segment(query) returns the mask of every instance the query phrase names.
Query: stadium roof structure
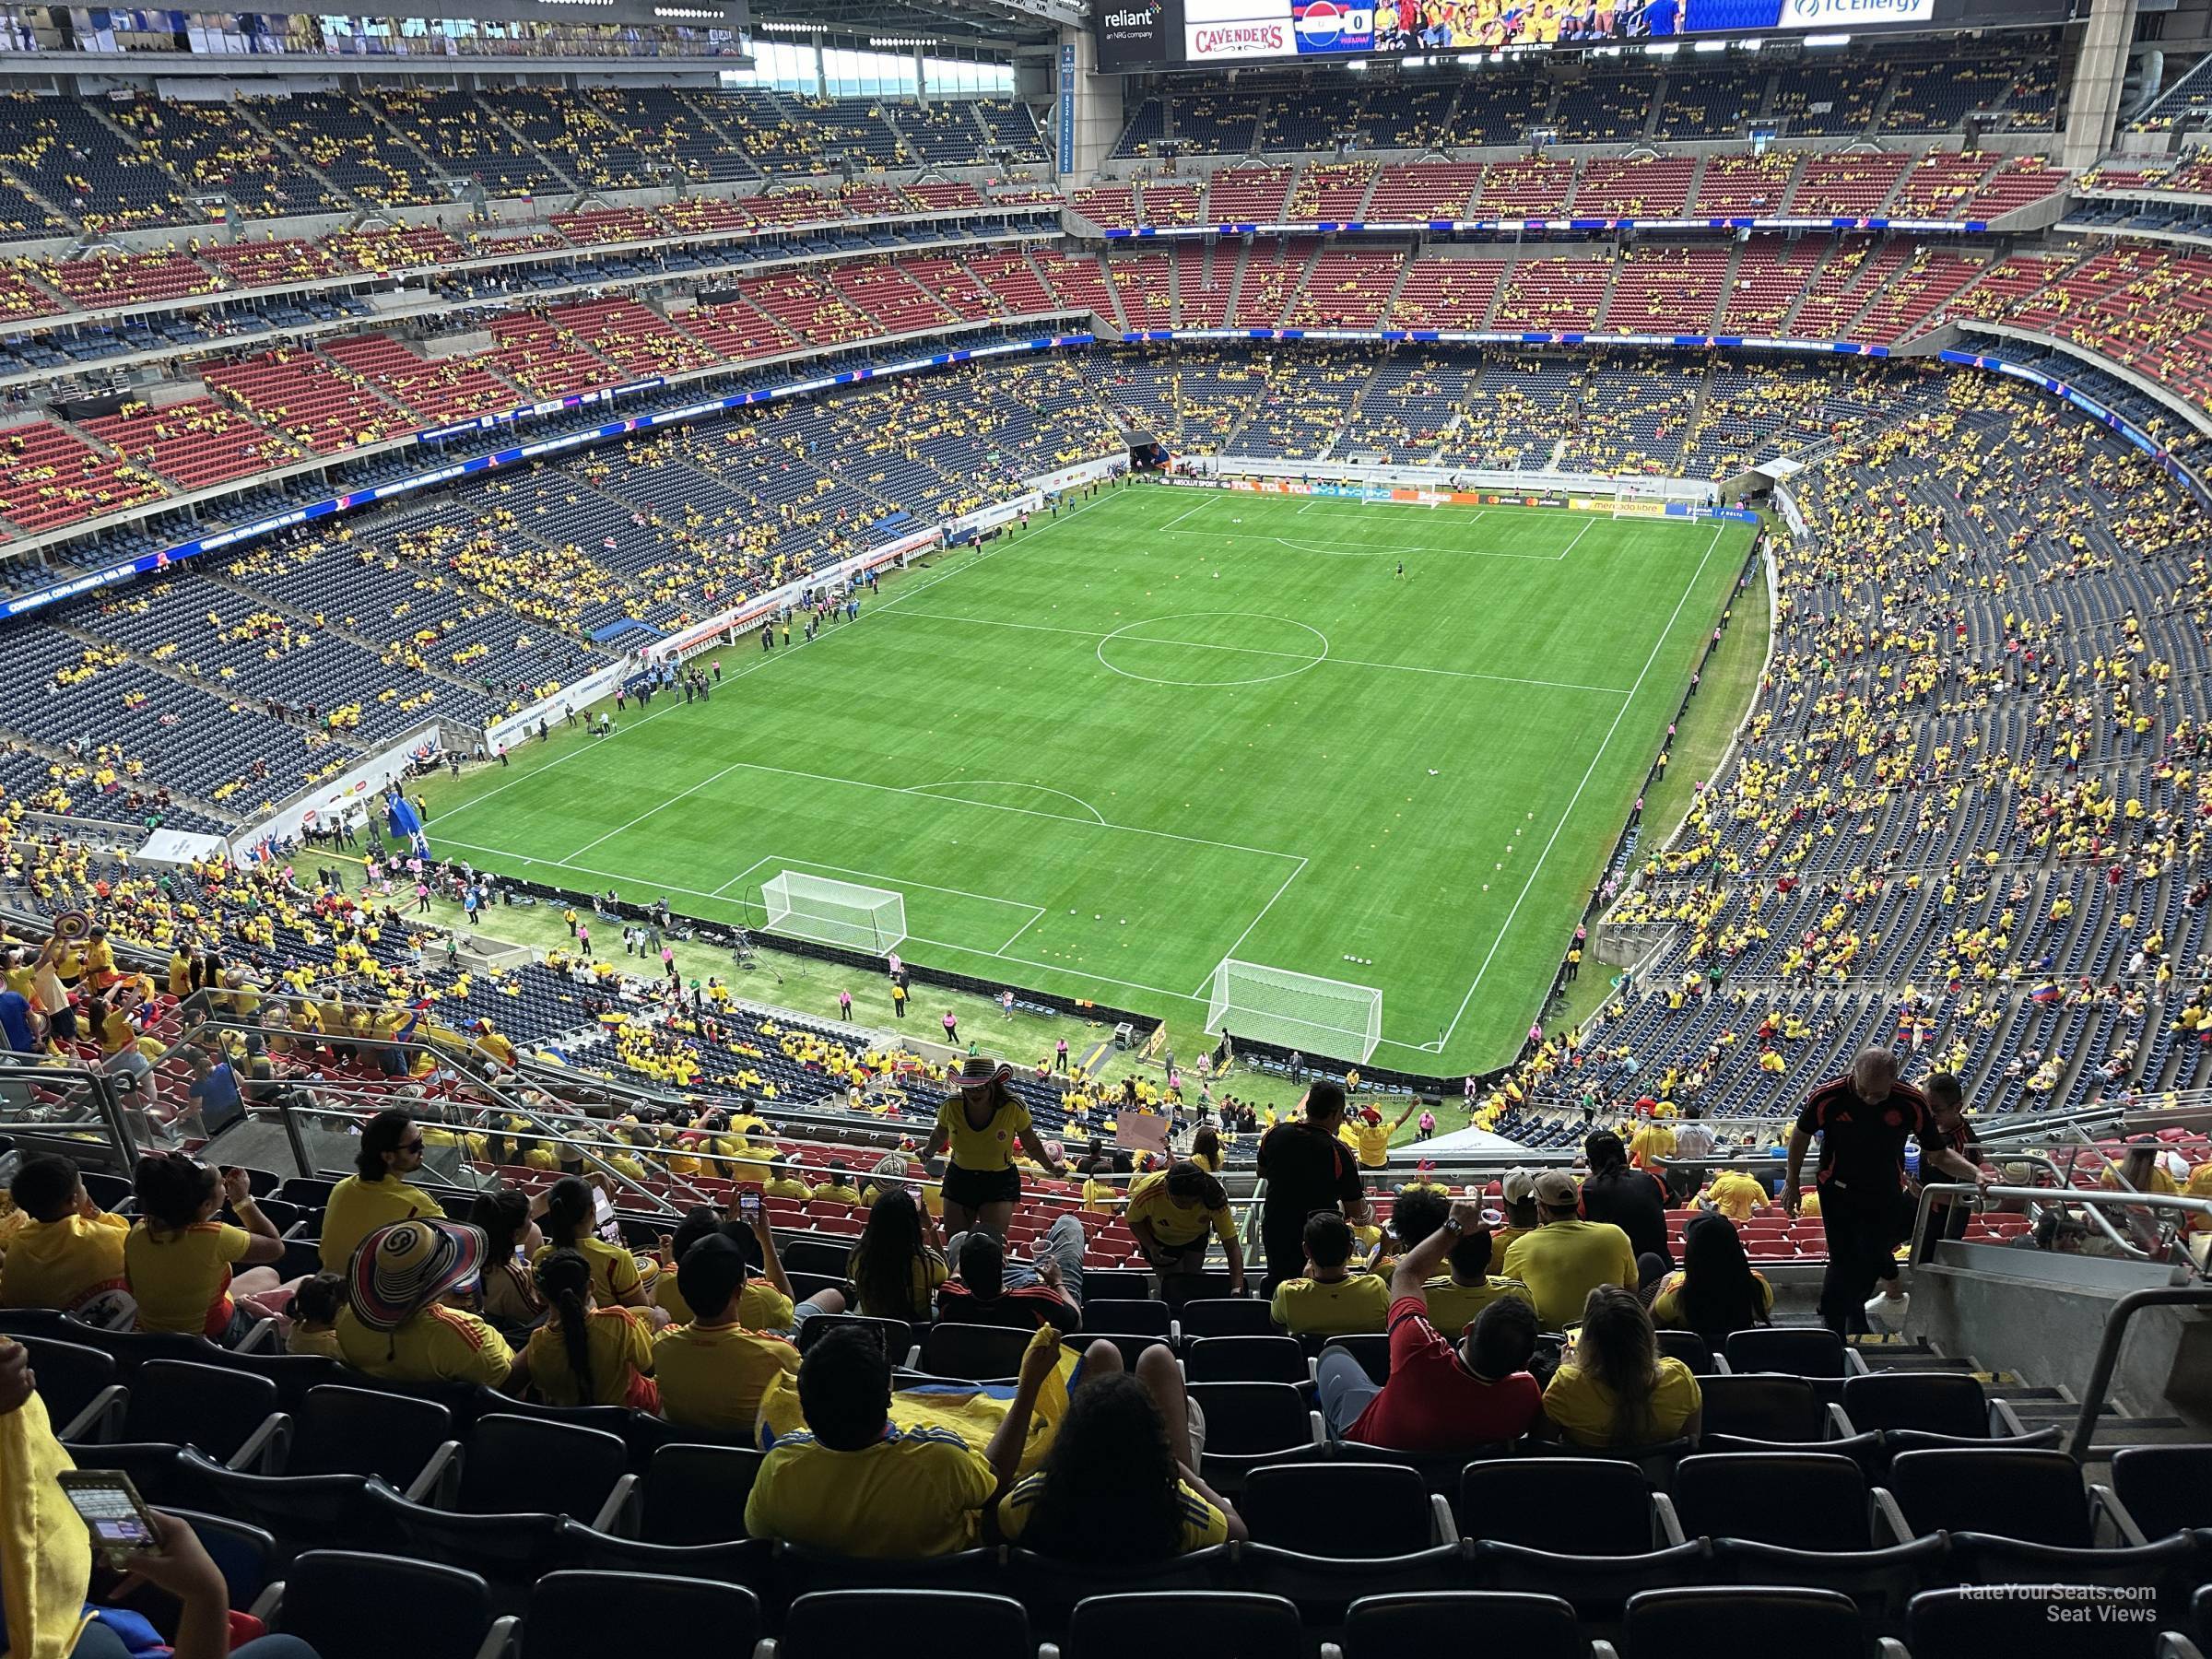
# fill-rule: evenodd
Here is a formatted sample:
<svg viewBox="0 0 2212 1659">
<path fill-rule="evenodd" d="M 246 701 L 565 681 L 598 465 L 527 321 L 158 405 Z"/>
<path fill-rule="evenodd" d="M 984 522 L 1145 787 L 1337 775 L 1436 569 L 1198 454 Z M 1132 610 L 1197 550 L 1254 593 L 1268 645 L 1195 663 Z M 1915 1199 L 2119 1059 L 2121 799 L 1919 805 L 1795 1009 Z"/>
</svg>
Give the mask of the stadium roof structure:
<svg viewBox="0 0 2212 1659">
<path fill-rule="evenodd" d="M 754 29 L 770 36 L 804 37 L 817 32 L 854 37 L 863 43 L 884 45 L 893 41 L 1010 48 L 1050 44 L 1057 40 L 1060 29 L 1086 27 L 1091 11 L 1087 0 L 817 0 L 800 15 L 764 17 L 756 11 Z"/>
</svg>

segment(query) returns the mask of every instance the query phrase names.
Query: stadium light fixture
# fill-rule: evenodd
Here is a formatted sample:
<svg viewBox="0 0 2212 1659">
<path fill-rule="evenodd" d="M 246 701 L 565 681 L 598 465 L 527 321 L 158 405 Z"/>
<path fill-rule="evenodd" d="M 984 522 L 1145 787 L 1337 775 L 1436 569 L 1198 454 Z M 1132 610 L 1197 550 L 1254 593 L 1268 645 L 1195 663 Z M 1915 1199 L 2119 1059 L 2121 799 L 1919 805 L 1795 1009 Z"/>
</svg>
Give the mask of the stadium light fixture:
<svg viewBox="0 0 2212 1659">
<path fill-rule="evenodd" d="M 1700 40 L 1694 43 L 1694 51 L 1700 53 L 1717 53 L 1724 52 L 1730 43 L 1724 40 Z"/>
<path fill-rule="evenodd" d="M 728 20 L 728 13 L 722 10 L 683 6 L 655 6 L 653 13 L 657 18 L 676 20 L 724 21 Z"/>
<path fill-rule="evenodd" d="M 1365 59 L 1352 59 L 1346 62 L 1343 66 L 1347 72 L 1365 73 L 1370 67 L 1369 61 Z"/>
<path fill-rule="evenodd" d="M 1802 43 L 1809 49 L 1839 48 L 1848 46 L 1853 37 L 1847 33 L 1816 33 L 1806 35 Z"/>
<path fill-rule="evenodd" d="M 1763 39 L 1754 38 L 1734 42 L 1747 53 L 1757 53 L 1762 50 L 1766 43 Z"/>
<path fill-rule="evenodd" d="M 1670 56 L 1677 54 L 1680 49 L 1680 43 L 1677 41 L 1653 41 L 1646 44 L 1644 51 L 1647 55 Z"/>
<path fill-rule="evenodd" d="M 797 22 L 782 19 L 757 19 L 753 25 L 756 29 L 773 34 L 811 36 L 822 32 L 822 25 Z"/>
</svg>

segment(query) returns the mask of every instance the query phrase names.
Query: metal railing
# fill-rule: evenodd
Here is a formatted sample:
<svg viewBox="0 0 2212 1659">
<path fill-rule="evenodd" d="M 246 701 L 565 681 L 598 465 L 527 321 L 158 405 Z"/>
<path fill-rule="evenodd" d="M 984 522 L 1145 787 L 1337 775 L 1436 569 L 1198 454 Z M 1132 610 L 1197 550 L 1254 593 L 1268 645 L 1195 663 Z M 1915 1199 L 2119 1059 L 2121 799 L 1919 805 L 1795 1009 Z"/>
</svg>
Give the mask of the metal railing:
<svg viewBox="0 0 2212 1659">
<path fill-rule="evenodd" d="M 2126 1190 L 2021 1187 L 1959 1182 L 1928 1184 L 1922 1188 L 1915 1217 L 1914 1238 L 1924 1237 L 1933 1200 L 1938 1195 L 2023 1200 L 2034 1204 L 2099 1211 L 2109 1208 L 2127 1210 L 2149 1209 L 2212 1218 L 2212 1200 L 2172 1194 L 2147 1194 Z M 2132 1247 L 2128 1253 L 2149 1263 L 2162 1260 L 2169 1241 L 2161 1228 L 2157 1248 Z"/>
<path fill-rule="evenodd" d="M 2079 1411 L 2066 1449 L 2077 1462 L 2087 1459 L 2118 1362 L 2128 1327 L 2138 1312 L 2159 1306 L 2182 1306 L 2212 1309 L 2212 1286 L 2197 1285 L 2143 1288 L 2120 1297 L 2108 1314 L 2088 1380 L 2084 1385 Z"/>
</svg>

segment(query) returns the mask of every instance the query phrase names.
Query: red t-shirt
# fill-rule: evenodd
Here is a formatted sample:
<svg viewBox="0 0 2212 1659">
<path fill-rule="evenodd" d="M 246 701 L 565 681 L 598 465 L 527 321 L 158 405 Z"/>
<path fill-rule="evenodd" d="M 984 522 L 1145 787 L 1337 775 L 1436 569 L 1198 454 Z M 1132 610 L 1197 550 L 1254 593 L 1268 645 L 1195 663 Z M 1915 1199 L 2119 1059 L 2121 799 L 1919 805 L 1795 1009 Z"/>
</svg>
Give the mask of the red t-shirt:
<svg viewBox="0 0 2212 1659">
<path fill-rule="evenodd" d="M 1389 1312 L 1389 1380 L 1354 1424 L 1349 1439 L 1406 1452 L 1444 1451 L 1515 1440 L 1527 1431 L 1541 1413 L 1541 1392 L 1533 1376 L 1522 1371 L 1496 1382 L 1484 1382 L 1468 1371 L 1453 1346 L 1432 1325 L 1421 1297 L 1395 1300 Z"/>
</svg>

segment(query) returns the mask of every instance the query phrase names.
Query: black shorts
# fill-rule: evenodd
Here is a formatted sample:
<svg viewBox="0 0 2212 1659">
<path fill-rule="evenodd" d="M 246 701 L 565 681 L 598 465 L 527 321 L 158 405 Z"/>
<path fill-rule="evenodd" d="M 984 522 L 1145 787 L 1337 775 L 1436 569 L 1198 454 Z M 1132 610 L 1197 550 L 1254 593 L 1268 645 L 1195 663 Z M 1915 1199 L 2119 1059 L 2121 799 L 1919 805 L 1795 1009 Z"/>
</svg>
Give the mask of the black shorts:
<svg viewBox="0 0 2212 1659">
<path fill-rule="evenodd" d="M 1012 1165 L 996 1171 L 981 1171 L 968 1170 L 957 1165 L 947 1165 L 942 1184 L 942 1196 L 946 1202 L 973 1211 L 994 1203 L 1017 1203 L 1021 1195 L 1019 1172 Z"/>
</svg>

